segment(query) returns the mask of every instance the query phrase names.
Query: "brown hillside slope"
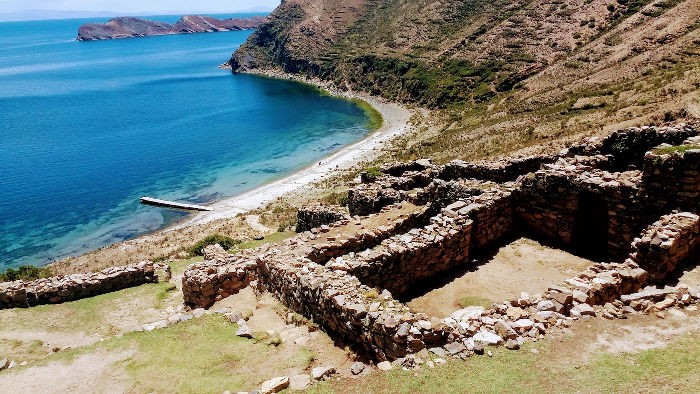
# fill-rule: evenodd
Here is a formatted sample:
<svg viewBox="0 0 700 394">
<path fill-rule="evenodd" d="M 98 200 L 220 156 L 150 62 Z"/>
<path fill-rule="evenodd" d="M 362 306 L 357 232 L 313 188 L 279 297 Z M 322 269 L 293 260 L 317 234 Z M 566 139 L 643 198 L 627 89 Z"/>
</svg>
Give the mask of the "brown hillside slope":
<svg viewBox="0 0 700 394">
<path fill-rule="evenodd" d="M 349 1 L 293 0 L 285 1 L 256 33 L 234 54 L 230 64 L 238 71 L 272 68 L 332 81 L 341 88 L 362 90 L 391 99 L 441 109 L 431 117 L 434 127 L 425 127 L 420 134 L 406 140 L 396 156 L 403 159 L 427 155 L 439 159 L 491 156 L 575 135 L 597 133 L 622 126 L 700 115 L 698 89 L 700 82 L 700 0 L 601 0 L 547 1 L 479 0 L 459 1 L 353 0 Z"/>
</svg>

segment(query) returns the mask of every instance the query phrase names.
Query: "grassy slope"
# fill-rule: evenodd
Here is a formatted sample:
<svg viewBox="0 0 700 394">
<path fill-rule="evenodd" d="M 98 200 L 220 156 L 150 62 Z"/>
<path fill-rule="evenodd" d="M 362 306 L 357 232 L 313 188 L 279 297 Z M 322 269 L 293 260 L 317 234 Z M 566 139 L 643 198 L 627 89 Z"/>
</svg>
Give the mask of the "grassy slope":
<svg viewBox="0 0 700 394">
<path fill-rule="evenodd" d="M 478 0 L 445 2 L 389 0 L 360 2 L 354 9 L 355 22 L 344 12 L 338 21 L 328 21 L 335 11 L 327 4 L 319 8 L 316 0 L 291 0 L 278 11 L 278 20 L 284 20 L 284 7 L 295 7 L 297 18 L 265 43 L 276 49 L 276 58 L 268 58 L 265 67 L 273 65 L 334 80 L 338 86 L 364 90 L 393 100 L 406 101 L 438 109 L 425 119 L 418 119 L 419 132 L 401 142 L 391 158 L 404 160 L 428 156 L 443 162 L 452 159 L 476 159 L 508 154 L 525 148 L 531 151 L 556 149 L 568 141 L 592 134 L 599 134 L 623 127 L 688 117 L 700 117 L 700 23 L 700 0 L 561 1 L 487 2 Z M 269 47 L 257 47 L 250 43 L 235 54 L 239 58 L 251 53 L 266 59 Z M 281 60 L 286 57 L 295 59 L 292 69 Z M 336 32 L 323 40 L 318 39 L 326 31 Z M 305 8 L 312 11 L 300 18 L 298 11 Z M 346 2 L 329 1 L 339 6 Z"/>
<path fill-rule="evenodd" d="M 607 353 L 596 354 L 585 364 L 571 365 L 560 361 L 568 355 L 567 349 L 560 349 L 554 341 L 528 345 L 521 351 L 494 350 L 494 357 L 474 357 L 462 362 L 451 362 L 446 366 L 432 370 L 426 369 L 418 373 L 395 370 L 386 375 L 378 375 L 354 381 L 343 380 L 325 384 L 311 391 L 318 393 L 414 393 L 433 392 L 456 393 L 540 393 L 544 392 L 623 393 L 694 392 L 700 384 L 700 378 L 695 372 L 700 351 L 700 333 L 697 332 L 676 341 L 666 348 L 646 351 L 640 353 L 615 355 Z M 530 352 L 536 348 L 539 353 Z"/>
<path fill-rule="evenodd" d="M 68 362 L 87 354 L 132 354 L 110 366 L 108 370 L 125 371 L 126 384 L 130 392 L 220 393 L 226 390 L 248 390 L 273 377 L 300 373 L 309 369 L 316 355 L 307 348 L 284 343 L 278 346 L 235 337 L 236 326 L 221 316 L 207 316 L 153 332 L 126 332 L 111 328 L 117 316 L 110 313 L 143 315 L 144 322 L 152 322 L 159 318 L 147 317 L 143 310 L 153 307 L 161 309 L 179 303 L 177 293 L 171 293 L 167 284 L 143 286 L 70 303 L 3 312 L 3 325 L 0 334 L 5 330 L 34 331 L 39 329 L 71 336 L 98 334 L 107 339 L 90 345 L 53 352 L 38 340 L 0 340 L 0 352 L 3 356 L 30 363 L 16 371 L 57 362 Z M 697 329 L 686 334 L 668 336 L 668 347 L 632 354 L 614 355 L 597 351 L 585 356 L 581 356 L 579 338 L 584 327 L 578 327 L 578 331 L 558 339 L 552 338 L 528 345 L 521 351 L 515 352 L 493 348 L 494 357 L 474 357 L 464 361 L 452 361 L 447 365 L 432 370 L 427 368 L 418 373 L 395 370 L 388 374 L 375 373 L 355 379 L 343 378 L 323 383 L 313 388 L 311 392 L 334 393 L 504 392 L 508 393 L 561 392 L 651 392 L 694 391 L 700 384 L 697 367 L 700 356 L 700 333 Z M 588 337 L 596 338 L 595 330 L 617 323 L 599 319 Z M 172 263 L 176 275 L 194 260 Z M 139 306 L 129 312 L 120 310 L 125 306 Z M 655 318 L 651 317 L 641 321 L 652 325 Z M 5 374 L 14 372 L 0 372 L 0 384 Z M 479 300 L 469 299 L 464 303 L 474 303 Z"/>
</svg>

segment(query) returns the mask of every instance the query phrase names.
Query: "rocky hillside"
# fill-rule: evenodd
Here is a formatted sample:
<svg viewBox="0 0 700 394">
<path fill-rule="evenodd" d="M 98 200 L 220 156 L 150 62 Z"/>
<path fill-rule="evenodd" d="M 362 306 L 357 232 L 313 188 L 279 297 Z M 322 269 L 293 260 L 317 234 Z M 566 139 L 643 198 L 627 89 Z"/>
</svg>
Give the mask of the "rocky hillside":
<svg viewBox="0 0 700 394">
<path fill-rule="evenodd" d="M 572 134 L 574 124 L 593 131 L 603 127 L 617 128 L 629 124 L 700 115 L 698 89 L 700 83 L 700 0 L 520 0 L 448 0 L 444 1 L 420 0 L 289 0 L 284 2 L 233 56 L 230 63 L 236 72 L 272 68 L 332 81 L 342 88 L 362 90 L 394 100 L 416 103 L 424 107 L 444 109 L 441 136 L 448 131 L 456 131 L 459 138 L 450 141 L 447 151 L 459 145 L 469 132 L 480 131 L 479 136 L 490 135 L 488 130 L 476 129 L 497 125 L 511 133 L 512 148 L 524 147 L 540 140 Z M 482 145 L 478 152 L 488 152 Z"/>
<path fill-rule="evenodd" d="M 255 29 L 267 19 L 261 15 L 249 18 L 235 18 L 222 20 L 204 16 L 188 15 L 183 17 L 173 25 L 166 23 L 131 17 L 121 17 L 115 18 L 104 24 L 85 24 L 79 28 L 77 41 L 87 41 L 163 35 L 211 32 Z"/>
</svg>

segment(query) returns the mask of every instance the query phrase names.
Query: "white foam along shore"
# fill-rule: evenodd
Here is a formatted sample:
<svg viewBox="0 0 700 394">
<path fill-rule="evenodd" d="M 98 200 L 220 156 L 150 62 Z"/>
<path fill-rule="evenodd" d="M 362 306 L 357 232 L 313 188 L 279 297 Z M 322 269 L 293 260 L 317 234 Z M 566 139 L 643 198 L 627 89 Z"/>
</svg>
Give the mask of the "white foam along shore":
<svg viewBox="0 0 700 394">
<path fill-rule="evenodd" d="M 344 148 L 338 152 L 289 176 L 259 187 L 246 193 L 216 202 L 208 206 L 212 211 L 199 213 L 187 220 L 171 228 L 172 229 L 205 224 L 220 219 L 227 218 L 256 209 L 260 208 L 286 194 L 300 191 L 319 181 L 332 176 L 336 171 L 351 168 L 362 161 L 370 160 L 378 156 L 383 146 L 389 141 L 408 132 L 411 128 L 409 121 L 413 114 L 411 110 L 398 104 L 388 102 L 372 96 L 350 92 L 342 92 L 330 89 L 318 81 L 300 80 L 296 77 L 274 72 L 255 72 L 262 75 L 278 78 L 293 79 L 319 86 L 336 96 L 360 99 L 366 102 L 374 108 L 381 114 L 383 121 L 381 128 L 368 135 L 362 140 Z"/>
</svg>

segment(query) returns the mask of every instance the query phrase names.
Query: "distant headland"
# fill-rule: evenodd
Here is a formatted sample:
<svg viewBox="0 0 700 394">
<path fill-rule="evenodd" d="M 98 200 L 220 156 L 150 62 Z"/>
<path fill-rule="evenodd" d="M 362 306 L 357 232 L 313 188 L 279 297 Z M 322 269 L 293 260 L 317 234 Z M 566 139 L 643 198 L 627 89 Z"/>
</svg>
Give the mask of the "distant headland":
<svg viewBox="0 0 700 394">
<path fill-rule="evenodd" d="M 104 24 L 86 24 L 79 27 L 77 41 L 87 41 L 115 39 L 180 34 L 246 30 L 256 29 L 261 24 L 267 20 L 267 16 L 255 16 L 246 18 L 218 19 L 205 16 L 193 15 L 186 15 L 174 24 L 171 24 L 133 17 L 117 17 Z"/>
</svg>

